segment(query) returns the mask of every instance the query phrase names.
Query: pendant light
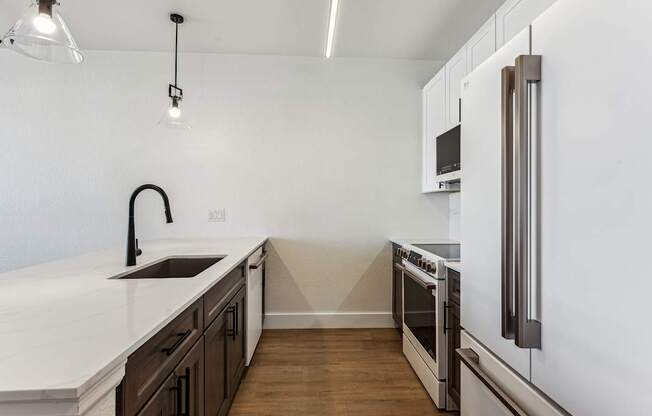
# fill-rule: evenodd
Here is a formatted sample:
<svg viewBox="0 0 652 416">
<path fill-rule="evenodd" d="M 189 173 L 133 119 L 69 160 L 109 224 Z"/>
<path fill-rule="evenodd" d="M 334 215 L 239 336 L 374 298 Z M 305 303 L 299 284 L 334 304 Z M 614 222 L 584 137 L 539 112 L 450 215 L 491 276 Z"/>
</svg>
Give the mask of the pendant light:
<svg viewBox="0 0 652 416">
<path fill-rule="evenodd" d="M 175 25 L 174 74 L 174 84 L 169 84 L 168 89 L 168 94 L 170 101 L 169 105 L 159 123 L 160 125 L 171 128 L 182 129 L 190 129 L 190 125 L 187 121 L 182 112 L 181 105 L 183 98 L 183 90 L 177 86 L 178 64 L 178 44 L 179 24 L 183 24 L 184 20 L 183 16 L 176 14 L 171 14 L 170 19 Z"/>
<path fill-rule="evenodd" d="M 56 9 L 59 5 L 58 0 L 34 0 L 26 12 L 10 29 L 0 42 L 2 46 L 21 54 L 39 60 L 49 62 L 78 64 L 83 61 L 83 56 L 67 25 Z"/>
</svg>

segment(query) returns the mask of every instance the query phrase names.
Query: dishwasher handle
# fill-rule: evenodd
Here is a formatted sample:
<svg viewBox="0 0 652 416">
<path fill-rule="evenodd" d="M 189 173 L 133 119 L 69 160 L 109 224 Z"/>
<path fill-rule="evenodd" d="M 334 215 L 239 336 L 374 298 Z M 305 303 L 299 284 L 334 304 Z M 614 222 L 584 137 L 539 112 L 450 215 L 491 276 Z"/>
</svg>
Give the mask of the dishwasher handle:
<svg viewBox="0 0 652 416">
<path fill-rule="evenodd" d="M 259 268 L 260 267 L 265 263 L 267 256 L 267 254 L 263 254 L 255 264 L 250 264 L 249 267 L 250 270 L 254 270 Z"/>
</svg>

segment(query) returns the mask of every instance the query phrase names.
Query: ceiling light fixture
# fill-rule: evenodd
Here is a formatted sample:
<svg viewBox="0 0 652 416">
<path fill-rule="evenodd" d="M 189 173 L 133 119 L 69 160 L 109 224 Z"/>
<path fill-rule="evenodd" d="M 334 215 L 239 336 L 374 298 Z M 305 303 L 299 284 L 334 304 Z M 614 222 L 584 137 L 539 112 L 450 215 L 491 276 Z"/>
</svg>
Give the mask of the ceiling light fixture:
<svg viewBox="0 0 652 416">
<path fill-rule="evenodd" d="M 18 53 L 38 60 L 56 63 L 67 63 L 78 64 L 83 61 L 83 56 L 77 44 L 62 17 L 53 6 L 59 6 L 58 0 L 34 0 L 26 12 L 10 29 L 0 42 L 5 47 Z"/>
<path fill-rule="evenodd" d="M 333 44 L 335 31 L 339 0 L 331 0 L 330 11 L 327 40 L 326 49 L 325 54 L 326 58 L 330 58 L 332 55 Z"/>
<path fill-rule="evenodd" d="M 179 129 L 190 129 L 190 125 L 183 116 L 180 106 L 183 99 L 183 90 L 177 86 L 178 64 L 178 44 L 179 24 L 183 24 L 184 20 L 183 16 L 176 14 L 171 14 L 170 19 L 175 25 L 174 71 L 174 84 L 169 84 L 168 91 L 168 95 L 170 100 L 170 104 L 159 122 L 159 124 L 167 127 Z"/>
</svg>

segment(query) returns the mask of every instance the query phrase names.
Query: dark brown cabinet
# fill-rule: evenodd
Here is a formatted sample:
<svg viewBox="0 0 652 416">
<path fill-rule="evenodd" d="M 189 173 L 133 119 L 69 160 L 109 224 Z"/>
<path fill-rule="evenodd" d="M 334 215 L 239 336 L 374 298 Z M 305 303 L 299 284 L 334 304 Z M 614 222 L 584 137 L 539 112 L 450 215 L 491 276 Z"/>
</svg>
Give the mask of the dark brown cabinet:
<svg viewBox="0 0 652 416">
<path fill-rule="evenodd" d="M 460 346 L 461 329 L 460 320 L 460 303 L 461 299 L 460 292 L 460 274 L 454 270 L 448 269 L 447 272 L 448 294 L 447 315 L 447 349 L 448 355 L 447 359 L 448 367 L 447 392 L 449 396 L 458 406 L 460 405 L 461 367 L 460 359 L 455 352 Z"/>
<path fill-rule="evenodd" d="M 152 416 L 173 415 L 178 414 L 176 406 L 177 394 L 177 381 L 175 375 L 170 375 L 166 380 L 163 385 L 161 385 L 154 395 L 145 405 L 139 414 L 139 416 Z"/>
<path fill-rule="evenodd" d="M 228 332 L 229 338 L 228 350 L 229 362 L 229 378 L 230 396 L 232 399 L 238 386 L 244 370 L 246 349 L 245 328 L 244 324 L 246 320 L 245 313 L 245 302 L 246 288 L 243 286 L 230 303 L 227 309 L 231 316 L 231 324 Z"/>
<path fill-rule="evenodd" d="M 403 316 L 403 272 L 402 259 L 398 252 L 401 246 L 397 244 L 393 244 L 392 247 L 392 304 L 392 313 L 395 324 L 399 331 L 402 332 Z"/>
<path fill-rule="evenodd" d="M 245 304 L 246 288 L 242 284 L 236 293 L 206 331 L 204 335 L 205 353 L 204 369 L 205 373 L 205 416 L 222 416 L 227 413 L 240 383 L 245 367 Z"/>
<path fill-rule="evenodd" d="M 203 330 L 203 300 L 199 299 L 144 344 L 129 357 L 127 361 L 123 392 L 124 392 L 124 415 L 129 416 L 135 415 L 145 404 L 188 352 L 201 337 Z"/>
<path fill-rule="evenodd" d="M 402 332 L 403 312 L 403 268 L 398 264 L 394 263 L 393 267 L 392 288 L 392 310 L 393 318 L 398 329 Z"/>
<path fill-rule="evenodd" d="M 203 296 L 147 341 L 127 359 L 125 377 L 116 390 L 116 416 L 225 416 L 228 412 L 245 370 L 246 338 L 246 310 L 245 261 L 218 282 Z"/>
<path fill-rule="evenodd" d="M 198 342 L 179 364 L 176 368 L 173 374 L 176 378 L 177 408 L 177 414 L 187 416 L 204 416 L 204 343 Z"/>
<path fill-rule="evenodd" d="M 230 403 L 228 385 L 228 377 L 227 366 L 228 360 L 227 353 L 228 349 L 227 322 L 230 318 L 231 314 L 227 314 L 226 310 L 223 310 L 206 331 L 204 337 L 205 359 L 204 365 L 205 371 L 205 416 L 224 416 L 228 411 Z"/>
</svg>

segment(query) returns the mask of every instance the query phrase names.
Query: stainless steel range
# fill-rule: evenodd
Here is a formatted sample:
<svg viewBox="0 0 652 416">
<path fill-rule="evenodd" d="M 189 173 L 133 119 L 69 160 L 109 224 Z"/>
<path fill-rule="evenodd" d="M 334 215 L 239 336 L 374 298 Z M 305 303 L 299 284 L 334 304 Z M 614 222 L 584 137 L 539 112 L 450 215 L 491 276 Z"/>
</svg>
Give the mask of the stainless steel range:
<svg viewBox="0 0 652 416">
<path fill-rule="evenodd" d="M 396 252 L 402 259 L 403 283 L 403 352 L 426 388 L 438 408 L 451 409 L 451 404 L 446 395 L 447 361 L 446 318 L 447 289 L 445 262 L 460 260 L 460 244 L 416 244 L 414 245 L 405 245 Z"/>
</svg>

